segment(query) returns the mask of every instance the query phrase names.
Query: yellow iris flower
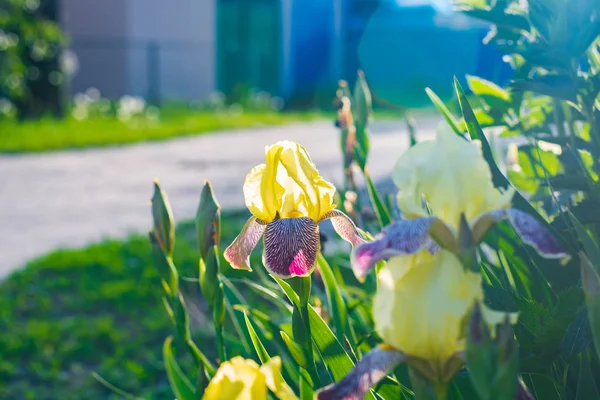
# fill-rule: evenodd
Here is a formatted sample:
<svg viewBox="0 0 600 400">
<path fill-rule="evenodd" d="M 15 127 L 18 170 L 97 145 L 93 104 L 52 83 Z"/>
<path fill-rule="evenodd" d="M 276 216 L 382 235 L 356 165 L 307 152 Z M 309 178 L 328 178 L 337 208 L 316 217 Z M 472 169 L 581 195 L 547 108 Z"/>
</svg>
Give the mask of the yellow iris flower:
<svg viewBox="0 0 600 400">
<path fill-rule="evenodd" d="M 318 224 L 325 220 L 330 219 L 337 233 L 354 246 L 364 242 L 352 221 L 343 213 L 335 208 L 334 199 L 335 187 L 321 177 L 305 148 L 296 142 L 282 141 L 266 148 L 266 162 L 253 168 L 247 176 L 243 188 L 246 205 L 252 215 L 238 236 L 225 252 L 225 259 L 236 269 L 249 269 L 249 255 L 264 234 L 265 251 L 262 259 L 269 273 L 281 278 L 309 275 L 315 268 L 317 254 L 320 250 L 320 240 Z"/>
<path fill-rule="evenodd" d="M 321 177 L 304 147 L 297 143 L 289 141 L 283 141 L 266 148 L 266 163 L 254 167 L 247 176 L 243 188 L 246 204 L 251 213 L 260 220 L 268 223 L 278 218 L 290 218 L 307 217 L 317 222 L 330 211 L 334 209 L 333 198 L 335 191 L 335 187 Z"/>
<path fill-rule="evenodd" d="M 511 200 L 515 193 L 513 188 L 501 191 L 493 186 L 491 172 L 478 143 L 469 141 L 451 131 L 442 129 L 438 133 L 435 140 L 418 143 L 401 156 L 394 167 L 393 178 L 399 189 L 397 200 L 404 219 L 387 226 L 374 241 L 359 247 L 353 254 L 353 267 L 359 280 L 379 261 L 396 256 L 413 254 L 424 248 L 434 251 L 437 247 L 431 237 L 444 247 L 454 252 L 458 251 L 458 236 L 461 218 L 464 218 L 472 231 L 474 245 L 480 242 L 492 226 L 500 220 L 507 218 L 523 242 L 534 247 L 539 254 L 547 258 L 561 258 L 566 256 L 555 239 L 538 219 L 520 210 L 510 208 Z"/>
<path fill-rule="evenodd" d="M 493 186 L 491 173 L 488 165 L 482 155 L 479 142 L 468 141 L 448 129 L 440 129 L 435 140 L 418 143 L 398 159 L 393 171 L 393 178 L 396 186 L 400 189 L 397 198 L 399 206 L 405 218 L 415 218 L 428 216 L 428 212 L 423 203 L 423 198 L 435 216 L 457 233 L 461 214 L 464 214 L 467 221 L 473 221 L 488 212 L 510 207 L 511 200 L 514 195 L 514 188 L 502 192 Z"/>
<path fill-rule="evenodd" d="M 377 332 L 386 344 L 412 358 L 426 361 L 430 375 L 441 381 L 451 378 L 453 374 L 451 359 L 465 350 L 464 327 L 475 302 L 483 303 L 484 297 L 480 274 L 465 270 L 456 256 L 448 251 L 442 250 L 433 255 L 426 250 L 422 250 L 415 255 L 391 258 L 378 273 L 378 289 L 374 299 L 373 312 Z M 493 311 L 483 307 L 484 318 L 491 327 L 502 322 L 505 317 L 504 313 Z"/>
<path fill-rule="evenodd" d="M 297 398 L 291 389 L 284 381 L 281 375 L 281 359 L 278 357 L 274 357 L 264 365 L 260 366 L 252 360 L 243 359 L 242 357 L 235 357 L 230 360 L 222 363 L 213 378 L 208 385 L 202 398 L 204 400 L 219 400 L 223 399 L 234 400 L 266 400 L 269 389 L 281 400 L 296 400 Z"/>
</svg>

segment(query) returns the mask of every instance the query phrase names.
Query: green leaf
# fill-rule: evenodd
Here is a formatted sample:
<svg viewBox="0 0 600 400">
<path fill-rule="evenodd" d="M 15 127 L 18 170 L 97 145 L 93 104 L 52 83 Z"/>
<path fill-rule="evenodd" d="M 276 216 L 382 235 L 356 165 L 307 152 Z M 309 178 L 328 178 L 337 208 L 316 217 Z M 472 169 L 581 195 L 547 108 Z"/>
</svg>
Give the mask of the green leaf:
<svg viewBox="0 0 600 400">
<path fill-rule="evenodd" d="M 600 399 L 600 393 L 597 387 L 595 382 L 593 373 L 591 369 L 590 360 L 589 356 L 583 355 L 580 361 L 579 373 L 579 377 L 577 387 L 577 393 L 575 399 L 576 400 Z"/>
<path fill-rule="evenodd" d="M 467 126 L 467 130 L 470 136 L 471 140 L 478 140 L 481 142 L 483 155 L 489 166 L 492 174 L 492 180 L 495 187 L 509 188 L 510 183 L 502 173 L 494 160 L 492 151 L 488 141 L 481 128 L 462 88 L 457 78 L 455 76 L 454 81 L 455 87 L 463 117 Z"/>
<path fill-rule="evenodd" d="M 280 292 L 275 290 L 277 286 L 273 284 L 272 288 L 266 286 L 271 282 L 260 282 L 260 284 L 250 280 L 246 279 L 237 279 L 233 278 L 228 280 L 229 282 L 243 284 L 247 286 L 254 291 L 264 299 L 270 302 L 279 308 L 283 311 L 287 311 L 291 312 L 292 308 L 281 296 Z M 225 280 L 225 278 L 221 278 L 221 279 Z"/>
<path fill-rule="evenodd" d="M 547 375 L 535 374 L 523 374 L 522 376 L 524 381 L 530 389 L 531 393 L 535 399 L 552 400 L 562 400 L 553 379 Z"/>
<path fill-rule="evenodd" d="M 479 96 L 492 96 L 508 102 L 510 99 L 510 95 L 508 91 L 504 89 L 492 82 L 486 80 L 482 78 L 475 76 L 468 75 L 466 76 L 469 87 L 473 93 Z"/>
<path fill-rule="evenodd" d="M 597 244 L 592 238 L 589 234 L 586 229 L 574 215 L 569 211 L 569 217 L 573 225 L 582 244 L 587 256 L 594 266 L 600 266 L 600 249 Z"/>
<path fill-rule="evenodd" d="M 486 9 L 488 6 L 488 2 L 485 0 L 455 0 L 455 5 L 461 7 L 477 8 L 482 9 Z"/>
<path fill-rule="evenodd" d="M 111 391 L 125 399 L 132 400 L 144 400 L 144 398 L 136 396 L 126 392 L 107 381 L 103 378 L 96 372 L 91 372 L 91 376 L 101 384 Z"/>
<path fill-rule="evenodd" d="M 413 120 L 407 116 L 405 119 L 407 127 L 407 129 L 409 133 L 409 143 L 410 147 L 412 147 L 417 144 L 417 136 L 416 131 L 415 124 L 414 120 Z"/>
<path fill-rule="evenodd" d="M 507 312 L 518 312 L 518 308 L 515 301 L 514 295 L 508 290 L 496 285 L 492 286 L 492 285 L 483 284 L 483 288 L 485 295 L 485 304 L 492 309 L 497 310 L 501 310 Z"/>
<path fill-rule="evenodd" d="M 600 276 L 598 273 L 597 268 L 592 265 L 584 254 L 580 254 L 582 285 L 585 297 L 588 318 L 594 342 L 597 355 L 600 357 Z"/>
<path fill-rule="evenodd" d="M 314 400 L 313 382 L 308 371 L 303 368 L 300 368 L 300 376 L 299 380 L 300 394 L 300 400 Z"/>
<path fill-rule="evenodd" d="M 170 335 L 165 341 L 163 347 L 163 357 L 168 378 L 173 392 L 178 400 L 195 400 L 197 397 L 193 387 L 177 363 L 172 352 L 171 345 L 173 339 Z"/>
<path fill-rule="evenodd" d="M 569 327 L 565 335 L 561 344 L 560 356 L 566 360 L 570 360 L 589 347 L 592 341 L 591 333 L 588 319 L 587 310 L 583 309 L 576 317 Z"/>
<path fill-rule="evenodd" d="M 538 360 L 522 361 L 525 368 L 538 368 L 542 363 L 553 362 L 560 353 L 565 333 L 583 308 L 583 294 L 580 288 L 574 286 L 558 293 L 555 305 L 547 306 L 538 301 L 519 299 L 519 324 L 516 329 L 517 337 L 521 348 L 525 351 L 538 358 Z"/>
<path fill-rule="evenodd" d="M 464 92 L 456 76 L 454 80 L 455 87 L 463 117 L 467 125 L 467 129 L 472 140 L 480 140 L 482 147 L 483 155 L 490 168 L 492 175 L 492 180 L 495 187 L 499 187 L 507 189 L 513 186 L 503 174 L 496 163 L 490 145 L 481 128 L 476 118 Z M 513 201 L 513 205 L 517 208 L 537 218 L 548 230 L 554 234 L 564 249 L 570 249 L 569 243 L 564 240 L 556 231 L 535 209 L 519 192 L 516 192 Z"/>
<path fill-rule="evenodd" d="M 381 228 L 383 228 L 391 223 L 392 219 L 389 210 L 385 206 L 367 170 L 365 168 L 364 173 L 365 180 L 367 184 L 368 193 L 372 203 L 378 221 Z"/>
<path fill-rule="evenodd" d="M 257 355 L 263 364 L 269 361 L 271 358 L 263 344 L 257 334 L 251 322 L 248 317 L 246 312 L 244 312 L 244 317 L 247 329 Z"/>
<path fill-rule="evenodd" d="M 538 188 L 538 184 L 537 180 L 525 174 L 522 170 L 517 170 L 511 169 L 507 171 L 507 173 L 509 179 L 516 189 L 522 192 L 531 193 L 535 193 Z"/>
<path fill-rule="evenodd" d="M 566 75 L 559 75 L 549 74 L 547 75 L 542 75 L 513 82 L 512 86 L 515 91 L 530 91 L 539 94 L 557 98 L 568 101 L 577 102 L 577 87 L 575 81 L 570 77 Z"/>
<path fill-rule="evenodd" d="M 502 10 L 488 8 L 484 1 L 480 0 L 460 0 L 457 2 L 460 7 L 460 11 L 471 17 L 479 19 L 493 24 L 500 27 L 517 30 L 529 31 L 529 23 L 525 16 L 514 13 L 507 13 Z M 470 5 L 475 5 L 474 7 Z M 472 7 L 465 6 L 467 5 Z"/>
<path fill-rule="evenodd" d="M 227 310 L 237 335 L 240 339 L 245 351 L 248 353 L 252 351 L 251 339 L 248 334 L 247 330 L 242 328 L 242 327 L 245 322 L 240 314 L 235 312 L 234 307 L 237 304 L 248 304 L 248 303 L 234 285 L 230 281 L 223 277 L 222 278 L 224 285 L 224 292 L 227 303 Z"/>
<path fill-rule="evenodd" d="M 348 323 L 348 318 L 346 306 L 337 284 L 335 277 L 331 268 L 323 256 L 319 253 L 317 260 L 320 272 L 325 286 L 329 308 L 333 318 L 337 338 L 342 344 L 344 341 L 344 336 L 346 335 Z"/>
<path fill-rule="evenodd" d="M 481 126 L 488 127 L 503 126 L 504 123 L 500 120 L 496 120 L 495 118 L 482 108 L 479 108 L 474 110 L 475 115 Z M 461 132 L 467 131 L 466 123 L 462 118 L 459 123 L 458 127 Z"/>
<path fill-rule="evenodd" d="M 427 94 L 435 106 L 442 114 L 450 126 L 456 134 L 463 135 L 463 131 L 459 130 L 458 124 L 454 117 L 450 111 L 442 101 L 430 88 L 426 88 L 425 90 Z"/>
<path fill-rule="evenodd" d="M 507 108 L 511 101 L 511 97 L 509 92 L 494 83 L 479 77 L 466 75 L 468 85 L 472 92 L 483 100 L 488 105 L 493 109 L 498 109 L 498 110 Z"/>
<path fill-rule="evenodd" d="M 308 360 L 306 359 L 304 351 L 301 346 L 294 341 L 286 332 L 280 330 L 280 334 L 287 347 L 287 348 L 295 362 L 302 368 L 307 369 L 308 367 Z"/>
<path fill-rule="evenodd" d="M 594 157 L 591 153 L 590 151 L 579 149 L 578 154 L 584 167 L 594 181 L 598 181 L 598 176 L 596 172 L 594 170 Z"/>
<path fill-rule="evenodd" d="M 311 328 L 311 332 L 313 340 L 322 357 L 323 361 L 327 367 L 335 381 L 339 381 L 352 369 L 354 365 L 351 359 L 328 326 L 314 309 L 313 307 L 309 305 L 308 312 Z"/>
<path fill-rule="evenodd" d="M 300 308 L 300 299 L 298 295 L 294 290 L 286 281 L 281 279 L 274 276 L 273 277 L 273 278 L 280 286 L 290 301 L 295 305 L 296 305 L 296 308 Z"/>
<path fill-rule="evenodd" d="M 450 387 L 449 399 L 456 400 L 469 400 L 478 399 L 478 397 L 469 378 L 467 374 L 457 374 L 451 382 Z"/>
<path fill-rule="evenodd" d="M 541 150 L 538 146 L 530 145 L 523 145 L 519 147 L 519 163 L 524 170 L 525 173 L 525 167 L 522 163 L 522 156 L 525 156 L 531 164 L 528 168 L 535 168 L 535 171 L 529 171 L 527 172 L 543 179 L 550 176 L 556 175 L 560 170 L 560 162 L 558 156 L 553 152 L 545 150 Z"/>
<path fill-rule="evenodd" d="M 555 190 L 567 190 L 582 191 L 589 192 L 589 185 L 588 181 L 584 176 L 571 174 L 561 174 L 555 176 L 549 177 L 546 182 L 539 182 L 543 186 L 548 186 Z"/>
<path fill-rule="evenodd" d="M 366 170 L 369 149 L 370 147 L 370 141 L 368 131 L 366 127 L 360 129 L 356 128 L 356 141 L 353 148 L 354 152 L 354 159 L 362 171 Z"/>
</svg>

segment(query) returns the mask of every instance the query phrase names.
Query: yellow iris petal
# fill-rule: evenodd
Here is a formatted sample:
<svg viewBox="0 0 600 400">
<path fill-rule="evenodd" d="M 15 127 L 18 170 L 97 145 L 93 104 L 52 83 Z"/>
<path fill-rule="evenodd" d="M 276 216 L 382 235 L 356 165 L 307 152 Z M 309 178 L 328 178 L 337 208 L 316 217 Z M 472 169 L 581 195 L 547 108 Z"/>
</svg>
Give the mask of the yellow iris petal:
<svg viewBox="0 0 600 400">
<path fill-rule="evenodd" d="M 278 169 L 279 159 L 281 153 L 283 149 L 276 146 L 271 146 L 266 149 L 266 166 L 261 180 L 260 193 L 263 202 L 268 210 L 271 217 L 268 221 L 273 219 L 275 216 L 275 212 L 281 210 L 282 198 L 285 190 L 278 178 L 279 173 Z"/>
<path fill-rule="evenodd" d="M 284 380 L 281 374 L 281 368 L 282 362 L 280 357 L 273 357 L 272 359 L 260 367 L 261 371 L 266 376 L 266 383 L 269 389 L 281 400 L 297 400 L 297 398 L 292 390 Z"/>
<path fill-rule="evenodd" d="M 268 388 L 281 400 L 298 400 L 291 389 L 282 378 L 281 373 L 281 359 L 278 357 L 274 357 L 262 367 L 252 360 L 248 360 L 238 356 L 221 364 L 215 375 L 207 387 L 201 400 L 215 400 L 219 399 L 238 400 L 267 400 Z"/>
<path fill-rule="evenodd" d="M 482 155 L 479 143 L 467 141 L 449 130 L 441 129 L 437 135 L 436 140 L 419 143 L 402 155 L 394 168 L 393 179 L 400 189 L 398 200 L 400 208 L 408 217 L 426 214 L 421 197 L 425 198 L 433 214 L 442 220 L 457 231 L 459 224 L 460 216 L 462 212 L 470 222 L 483 213 L 509 206 L 514 193 L 513 189 L 503 193 L 493 186 L 489 167 Z"/>
<path fill-rule="evenodd" d="M 267 399 L 266 376 L 260 371 L 260 367 L 252 360 L 246 360 L 241 357 L 235 357 L 228 361 L 221 364 L 215 375 L 207 387 L 203 396 L 202 400 L 213 400 L 228 399 L 235 400 L 258 399 Z"/>
<path fill-rule="evenodd" d="M 294 142 L 288 141 L 282 141 L 266 149 L 266 163 L 255 167 L 247 177 L 244 187 L 244 194 L 248 209 L 259 219 L 270 222 L 274 219 L 277 213 L 283 218 L 307 217 L 317 221 L 334 208 L 333 199 L 335 191 L 335 187 L 321 177 L 304 147 Z"/>
<path fill-rule="evenodd" d="M 465 270 L 454 254 L 443 250 L 434 255 L 425 250 L 414 255 L 392 258 L 378 274 L 379 287 L 374 300 L 374 316 L 377 330 L 385 343 L 412 356 L 427 360 L 440 367 L 457 352 L 464 350 L 464 321 L 476 301 L 484 301 L 480 275 Z M 498 322 L 497 317 L 487 321 L 491 324 Z M 494 313 L 494 318 L 501 315 Z M 491 315 L 491 311 L 483 317 Z"/>
<path fill-rule="evenodd" d="M 274 219 L 276 212 L 280 208 L 280 204 L 272 193 L 280 197 L 284 191 L 282 187 L 278 187 L 277 183 L 274 179 L 268 188 L 262 183 L 268 174 L 268 166 L 265 164 L 260 164 L 252 169 L 248 174 L 244 182 L 243 191 L 246 205 L 250 212 L 256 217 L 264 221 L 269 221 Z M 263 192 L 268 194 L 263 196 Z"/>
</svg>

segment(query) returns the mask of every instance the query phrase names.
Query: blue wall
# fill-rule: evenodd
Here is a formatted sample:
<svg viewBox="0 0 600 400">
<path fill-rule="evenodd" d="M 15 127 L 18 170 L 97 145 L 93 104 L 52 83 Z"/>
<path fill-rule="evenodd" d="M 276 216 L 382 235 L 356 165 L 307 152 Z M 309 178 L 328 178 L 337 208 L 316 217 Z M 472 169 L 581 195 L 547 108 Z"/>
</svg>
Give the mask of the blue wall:
<svg viewBox="0 0 600 400">
<path fill-rule="evenodd" d="M 430 103 L 423 90 L 427 85 L 444 97 L 452 96 L 452 80 L 455 75 L 462 79 L 467 74 L 477 75 L 503 84 L 510 76 L 510 68 L 500 60 L 502 56 L 493 46 L 484 46 L 481 42 L 488 28 L 457 14 L 439 14 L 433 7 L 400 7 L 394 1 L 384 2 L 371 2 L 363 0 L 343 0 L 344 7 L 342 36 L 336 37 L 334 30 L 334 10 L 332 1 L 314 0 L 292 0 L 291 43 L 291 62 L 293 66 L 290 85 L 293 93 L 311 98 L 311 93 L 333 91 L 338 79 L 354 80 L 358 69 L 363 69 L 377 94 L 391 101 L 407 106 L 419 106 Z M 333 62 L 335 41 L 341 42 L 342 50 L 341 71 L 334 71 Z"/>
<path fill-rule="evenodd" d="M 318 90 L 320 86 L 326 85 L 328 81 L 338 79 L 332 76 L 331 70 L 334 42 L 334 10 L 332 1 L 314 0 L 292 0 L 291 43 L 291 56 L 292 70 L 291 83 L 292 91 L 298 94 L 309 94 Z"/>
</svg>

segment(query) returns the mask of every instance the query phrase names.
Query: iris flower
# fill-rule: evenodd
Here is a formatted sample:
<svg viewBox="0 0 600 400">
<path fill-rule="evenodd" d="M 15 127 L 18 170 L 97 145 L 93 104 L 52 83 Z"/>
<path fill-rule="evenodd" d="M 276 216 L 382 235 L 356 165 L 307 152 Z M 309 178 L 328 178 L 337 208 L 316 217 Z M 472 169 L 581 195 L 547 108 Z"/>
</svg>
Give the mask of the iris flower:
<svg viewBox="0 0 600 400">
<path fill-rule="evenodd" d="M 233 268 L 251 270 L 248 257 L 264 233 L 264 247 L 263 262 L 268 271 L 273 275 L 280 278 L 286 278 L 309 275 L 315 269 L 316 257 L 320 250 L 319 223 L 330 218 L 337 233 L 344 239 L 354 245 L 365 243 L 351 219 L 335 208 L 334 199 L 335 187 L 321 177 L 306 150 L 299 144 L 289 141 L 283 141 L 266 148 L 266 162 L 253 168 L 247 176 L 243 188 L 246 206 L 252 214 L 239 235 L 225 251 L 225 258 Z"/>
<path fill-rule="evenodd" d="M 402 362 L 406 362 L 424 376 L 436 383 L 447 384 L 464 364 L 465 332 L 466 323 L 476 303 L 483 303 L 484 297 L 480 274 L 465 269 L 455 254 L 443 249 L 432 255 L 427 249 L 410 256 L 398 256 L 391 259 L 378 273 L 378 286 L 373 305 L 373 313 L 376 330 L 384 343 L 366 354 L 349 374 L 337 383 L 318 393 L 318 400 L 342 399 L 346 400 L 363 399 L 369 389 Z M 508 316 L 511 323 L 516 322 L 516 315 L 493 311 L 482 305 L 483 319 L 491 330 Z"/>
<path fill-rule="evenodd" d="M 400 363 L 405 362 L 435 383 L 447 384 L 464 363 L 466 321 L 475 305 L 484 301 L 481 275 L 464 267 L 456 254 L 458 250 L 457 234 L 461 223 L 468 222 L 476 244 L 495 222 L 506 217 L 523 240 L 533 246 L 542 256 L 556 258 L 566 256 L 554 239 L 536 219 L 523 212 L 509 208 L 513 191 L 500 192 L 492 184 L 490 171 L 476 143 L 467 141 L 451 132 L 440 131 L 435 141 L 423 142 L 411 148 L 398 161 L 394 170 L 394 179 L 399 188 L 398 202 L 405 218 L 388 226 L 374 241 L 357 246 L 351 259 L 358 278 L 362 278 L 378 261 L 390 259 L 378 274 L 378 288 L 374 299 L 373 312 L 376 330 L 384 343 L 367 354 L 344 379 L 320 392 L 318 399 L 362 399 L 369 389 Z M 507 314 L 488 309 L 484 306 L 482 310 L 484 320 L 490 327 L 503 321 Z M 510 322 L 515 323 L 516 315 L 508 315 Z"/>
<path fill-rule="evenodd" d="M 353 255 L 353 267 L 358 278 L 362 279 L 377 262 L 394 256 L 414 254 L 423 248 L 433 249 L 437 247 L 432 238 L 454 253 L 458 247 L 458 231 L 462 216 L 466 219 L 473 234 L 475 243 L 479 242 L 495 223 L 507 219 L 523 242 L 531 246 L 544 258 L 562 258 L 567 255 L 540 221 L 529 214 L 511 207 L 511 201 L 514 195 L 514 188 L 502 192 L 493 186 L 489 167 L 482 155 L 479 143 L 468 141 L 451 131 L 442 129 L 438 132 L 436 140 L 420 142 L 402 155 L 394 167 L 393 178 L 399 190 L 397 200 L 404 219 L 387 226 L 374 241 L 357 248 Z"/>
<path fill-rule="evenodd" d="M 239 400 L 255 399 L 260 400 L 267 400 L 268 390 L 272 391 L 279 400 L 297 400 L 297 398 L 281 376 L 281 359 L 278 357 L 274 357 L 268 362 L 261 366 L 252 360 L 242 358 L 238 356 L 228 361 L 222 363 L 207 387 L 201 400 L 218 400 L 222 399 Z"/>
</svg>

